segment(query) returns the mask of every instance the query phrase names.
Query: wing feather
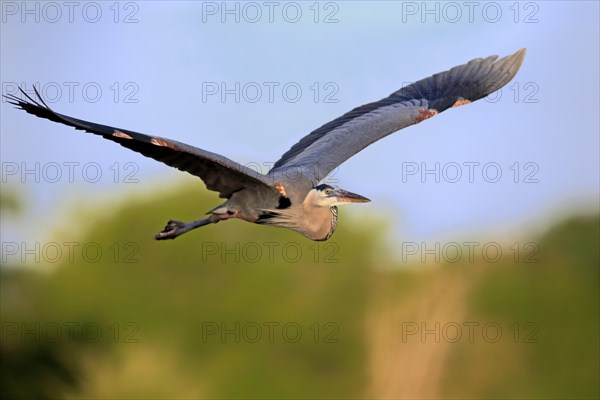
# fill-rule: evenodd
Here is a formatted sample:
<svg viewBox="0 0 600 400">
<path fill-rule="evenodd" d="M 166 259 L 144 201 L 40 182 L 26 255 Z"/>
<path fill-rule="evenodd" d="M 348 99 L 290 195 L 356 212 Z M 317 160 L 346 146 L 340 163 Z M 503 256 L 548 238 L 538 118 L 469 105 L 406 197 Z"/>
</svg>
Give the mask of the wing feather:
<svg viewBox="0 0 600 400">
<path fill-rule="evenodd" d="M 183 171 L 187 172 L 202 179 L 208 189 L 219 192 L 221 197 L 228 198 L 234 193 L 248 186 L 260 187 L 264 189 L 275 190 L 268 182 L 267 177 L 251 169 L 241 165 L 223 156 L 176 141 L 156 136 L 147 135 L 119 128 L 112 127 L 78 119 L 57 113 L 48 107 L 34 87 L 39 102 L 32 98 L 21 89 L 22 93 L 27 97 L 28 101 L 13 95 L 4 95 L 10 103 L 38 117 L 43 118 L 95 134 L 119 144 L 124 147 Z"/>
<path fill-rule="evenodd" d="M 442 112 L 455 105 L 460 105 L 480 99 L 499 89 L 506 84 L 515 76 L 521 65 L 525 55 L 525 48 L 514 54 L 498 60 L 498 56 L 491 56 L 484 59 L 478 58 L 444 72 L 439 73 L 404 87 L 381 100 L 358 107 L 313 131 L 293 146 L 275 163 L 270 175 L 276 174 L 288 169 L 299 169 L 307 172 L 308 177 L 316 183 L 326 177 L 333 169 L 370 144 L 394 132 Z"/>
</svg>

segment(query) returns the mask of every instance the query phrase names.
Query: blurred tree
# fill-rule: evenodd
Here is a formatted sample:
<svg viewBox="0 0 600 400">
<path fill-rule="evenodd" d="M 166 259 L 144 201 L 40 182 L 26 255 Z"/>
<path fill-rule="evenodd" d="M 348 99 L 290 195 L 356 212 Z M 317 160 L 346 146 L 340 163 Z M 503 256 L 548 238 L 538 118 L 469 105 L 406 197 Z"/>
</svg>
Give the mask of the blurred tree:
<svg viewBox="0 0 600 400">
<path fill-rule="evenodd" d="M 22 200 L 20 197 L 15 191 L 3 184 L 0 193 L 0 213 L 10 213 L 17 214 L 22 211 Z"/>
<path fill-rule="evenodd" d="M 53 343 L 36 340 L 26 343 L 20 332 L 12 338 L 12 332 L 21 329 L 21 325 L 5 318 L 6 314 L 2 312 L 0 316 L 1 329 L 0 348 L 0 399 L 54 399 L 62 393 L 76 387 L 78 379 L 76 366 L 65 356 L 67 352 L 63 346 Z M 18 304 L 19 300 L 14 296 L 20 287 L 26 287 L 32 277 L 30 272 L 15 270 L 13 266 L 9 267 L 3 263 L 0 272 L 0 297 L 2 306 L 0 310 L 5 311 L 8 304 Z M 0 195 L 0 214 L 19 214 L 22 210 L 22 200 L 16 191 L 3 185 Z"/>
<path fill-rule="evenodd" d="M 435 397 L 593 397 L 598 395 L 598 218 L 571 220 L 557 226 L 537 241 L 539 262 L 533 264 L 507 257 L 498 263 L 459 262 L 448 265 L 422 265 L 393 269 L 395 261 L 381 254 L 382 224 L 360 225 L 341 209 L 342 224 L 329 242 L 315 243 L 291 232 L 232 221 L 205 228 L 171 242 L 155 242 L 152 237 L 160 222 L 170 218 L 185 220 L 194 218 L 199 210 L 208 210 L 215 199 L 197 186 L 175 188 L 167 194 L 126 198 L 120 206 L 73 212 L 72 218 L 91 228 L 76 238 L 57 231 L 52 240 L 64 251 L 59 258 L 40 262 L 36 271 L 25 268 L 0 269 L 2 335 L 0 346 L 0 394 L 2 398 L 215 398 L 316 398 L 397 397 L 397 393 Z M 445 321 L 496 321 L 508 330 L 512 323 L 535 322 L 539 330 L 536 343 L 509 342 L 402 343 L 402 323 L 408 321 Z M 60 338 L 51 337 L 47 328 L 58 324 L 62 329 Z M 45 266 L 54 267 L 49 274 L 39 273 Z M 38 333 L 23 335 L 23 326 Z"/>
</svg>

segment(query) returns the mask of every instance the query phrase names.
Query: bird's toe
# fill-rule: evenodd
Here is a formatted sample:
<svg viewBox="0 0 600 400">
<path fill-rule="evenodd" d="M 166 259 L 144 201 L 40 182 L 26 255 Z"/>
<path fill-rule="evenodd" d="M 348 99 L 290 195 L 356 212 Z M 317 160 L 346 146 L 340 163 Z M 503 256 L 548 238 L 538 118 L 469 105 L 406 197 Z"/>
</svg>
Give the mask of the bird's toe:
<svg viewBox="0 0 600 400">
<path fill-rule="evenodd" d="M 155 235 L 155 239 L 158 240 L 173 239 L 177 237 L 181 233 L 180 230 L 185 227 L 185 223 L 175 220 L 168 220 L 167 224 L 163 230 Z"/>
</svg>

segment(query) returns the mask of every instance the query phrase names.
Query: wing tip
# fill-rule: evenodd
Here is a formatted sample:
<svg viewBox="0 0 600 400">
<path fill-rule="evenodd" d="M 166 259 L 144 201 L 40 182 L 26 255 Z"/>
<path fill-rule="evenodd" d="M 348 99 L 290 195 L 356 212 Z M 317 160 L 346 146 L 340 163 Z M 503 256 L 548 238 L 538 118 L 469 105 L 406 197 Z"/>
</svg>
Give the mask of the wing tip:
<svg viewBox="0 0 600 400">
<path fill-rule="evenodd" d="M 476 71 L 472 76 L 477 77 L 479 84 L 463 95 L 458 98 L 456 106 L 468 104 L 458 100 L 464 99 L 473 102 L 482 98 L 498 90 L 510 82 L 516 75 L 522 66 L 526 53 L 527 48 L 522 48 L 514 53 L 499 59 L 496 56 L 488 65 L 485 69 Z M 492 59 L 491 56 L 481 62 L 484 62 Z"/>
<path fill-rule="evenodd" d="M 504 58 L 510 66 L 510 69 L 515 72 L 513 73 L 515 74 L 520 68 L 524 60 L 527 50 L 526 48 L 522 48 L 513 54 Z"/>
<path fill-rule="evenodd" d="M 13 93 L 3 94 L 2 97 L 6 98 L 8 103 L 15 106 L 28 112 L 33 108 L 38 108 L 47 110 L 52 112 L 51 108 L 46 104 L 35 85 L 33 85 L 33 89 L 36 96 L 38 100 L 31 97 L 22 87 L 18 86 L 19 90 L 26 99 L 19 97 Z"/>
</svg>

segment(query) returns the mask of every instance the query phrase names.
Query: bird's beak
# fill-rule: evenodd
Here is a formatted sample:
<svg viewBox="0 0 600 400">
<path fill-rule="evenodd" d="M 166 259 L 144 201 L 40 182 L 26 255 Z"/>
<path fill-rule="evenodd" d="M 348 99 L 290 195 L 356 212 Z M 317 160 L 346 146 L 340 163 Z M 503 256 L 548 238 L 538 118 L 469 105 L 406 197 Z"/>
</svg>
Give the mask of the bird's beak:
<svg viewBox="0 0 600 400">
<path fill-rule="evenodd" d="M 356 203 L 363 203 L 370 202 L 371 200 L 365 197 L 358 194 L 346 191 L 341 189 L 337 189 L 333 195 L 337 198 L 339 202 Z"/>
</svg>

